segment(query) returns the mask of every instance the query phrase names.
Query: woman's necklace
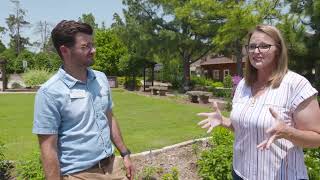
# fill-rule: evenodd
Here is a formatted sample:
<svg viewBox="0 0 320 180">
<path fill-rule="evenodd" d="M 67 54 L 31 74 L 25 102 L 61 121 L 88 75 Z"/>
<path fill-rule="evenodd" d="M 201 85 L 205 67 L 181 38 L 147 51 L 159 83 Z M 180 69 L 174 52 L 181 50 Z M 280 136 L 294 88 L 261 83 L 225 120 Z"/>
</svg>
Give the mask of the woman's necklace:
<svg viewBox="0 0 320 180">
<path fill-rule="evenodd" d="M 252 88 L 252 96 L 250 101 L 250 105 L 252 108 L 255 104 L 257 99 L 264 91 L 268 85 L 268 84 L 265 83 L 264 85 L 260 87 L 256 85 L 253 85 Z"/>
</svg>

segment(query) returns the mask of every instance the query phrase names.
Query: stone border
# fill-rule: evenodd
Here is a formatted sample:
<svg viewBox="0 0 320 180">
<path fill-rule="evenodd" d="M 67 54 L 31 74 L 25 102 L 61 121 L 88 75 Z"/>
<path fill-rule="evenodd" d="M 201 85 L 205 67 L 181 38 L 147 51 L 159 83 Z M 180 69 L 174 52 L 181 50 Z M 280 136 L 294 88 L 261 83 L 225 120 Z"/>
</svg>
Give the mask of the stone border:
<svg viewBox="0 0 320 180">
<path fill-rule="evenodd" d="M 130 157 L 137 157 L 144 156 L 152 154 L 153 155 L 157 155 L 161 153 L 162 153 L 178 148 L 184 147 L 188 145 L 192 144 L 196 142 L 201 142 L 206 141 L 212 138 L 210 137 L 204 137 L 206 138 L 193 139 L 195 140 L 190 140 L 176 144 L 164 147 L 160 149 L 151 150 L 138 153 L 130 155 L 132 156 Z"/>
</svg>

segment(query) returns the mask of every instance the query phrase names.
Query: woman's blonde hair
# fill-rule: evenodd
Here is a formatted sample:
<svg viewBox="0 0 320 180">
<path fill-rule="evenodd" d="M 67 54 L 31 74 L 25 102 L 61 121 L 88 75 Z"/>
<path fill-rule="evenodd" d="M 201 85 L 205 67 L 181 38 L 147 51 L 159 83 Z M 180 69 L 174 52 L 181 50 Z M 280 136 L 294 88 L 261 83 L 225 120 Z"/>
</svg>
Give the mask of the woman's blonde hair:
<svg viewBox="0 0 320 180">
<path fill-rule="evenodd" d="M 275 41 L 277 49 L 275 59 L 276 57 L 276 66 L 271 75 L 269 79 L 269 86 L 270 84 L 272 88 L 278 88 L 283 78 L 287 72 L 288 70 L 288 57 L 286 45 L 280 32 L 277 28 L 269 25 L 257 25 L 253 30 L 248 33 L 248 37 L 247 44 L 249 44 L 250 40 L 251 37 L 254 32 L 262 32 L 266 34 L 272 38 Z M 249 58 L 248 54 L 246 57 L 245 68 L 245 81 L 248 86 L 252 86 L 257 79 L 257 69 L 252 66 L 249 59 Z"/>
</svg>

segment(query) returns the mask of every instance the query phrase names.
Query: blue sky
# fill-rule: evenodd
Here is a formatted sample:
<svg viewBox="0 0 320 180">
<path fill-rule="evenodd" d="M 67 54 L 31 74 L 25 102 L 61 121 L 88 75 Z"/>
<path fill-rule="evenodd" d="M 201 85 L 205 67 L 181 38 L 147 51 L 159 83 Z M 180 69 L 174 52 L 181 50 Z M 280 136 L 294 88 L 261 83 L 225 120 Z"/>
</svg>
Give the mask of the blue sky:
<svg viewBox="0 0 320 180">
<path fill-rule="evenodd" d="M 112 22 L 113 14 L 116 13 L 122 15 L 122 10 L 124 6 L 122 4 L 122 0 L 20 0 L 20 6 L 27 11 L 25 19 L 33 25 L 29 28 L 23 28 L 23 35 L 29 37 L 32 42 L 41 38 L 34 32 L 35 30 L 34 25 L 40 21 L 46 21 L 53 25 L 64 19 L 71 20 L 71 19 L 76 20 L 84 13 L 92 13 L 95 17 L 97 25 L 98 23 L 100 26 L 103 21 L 108 28 Z M 5 19 L 14 11 L 14 5 L 8 0 L 1 0 L 0 13 L 0 26 L 6 27 Z M 7 32 L 1 39 L 6 45 L 9 40 Z"/>
</svg>

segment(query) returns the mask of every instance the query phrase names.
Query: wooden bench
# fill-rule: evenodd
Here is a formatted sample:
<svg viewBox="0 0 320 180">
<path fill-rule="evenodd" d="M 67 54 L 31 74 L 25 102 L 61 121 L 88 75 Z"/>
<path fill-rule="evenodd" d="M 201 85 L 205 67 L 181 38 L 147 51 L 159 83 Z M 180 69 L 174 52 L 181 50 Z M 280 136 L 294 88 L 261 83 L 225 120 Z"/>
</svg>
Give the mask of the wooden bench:
<svg viewBox="0 0 320 180">
<path fill-rule="evenodd" d="M 200 103 L 198 102 L 205 104 L 209 103 L 209 98 L 211 95 L 211 93 L 210 92 L 202 91 L 187 91 L 186 94 L 188 95 L 189 99 L 192 103 Z"/>
<path fill-rule="evenodd" d="M 168 87 L 166 86 L 151 86 L 148 88 L 152 90 L 151 91 L 152 95 L 157 95 L 159 94 L 161 96 L 165 96 L 167 91 L 168 91 Z"/>
</svg>

